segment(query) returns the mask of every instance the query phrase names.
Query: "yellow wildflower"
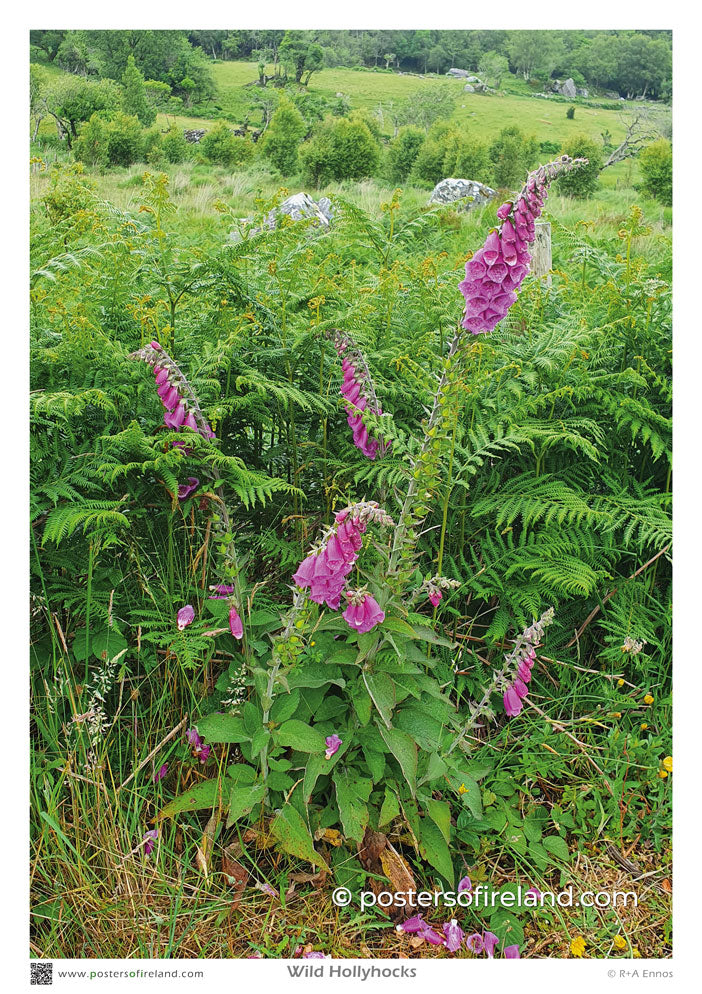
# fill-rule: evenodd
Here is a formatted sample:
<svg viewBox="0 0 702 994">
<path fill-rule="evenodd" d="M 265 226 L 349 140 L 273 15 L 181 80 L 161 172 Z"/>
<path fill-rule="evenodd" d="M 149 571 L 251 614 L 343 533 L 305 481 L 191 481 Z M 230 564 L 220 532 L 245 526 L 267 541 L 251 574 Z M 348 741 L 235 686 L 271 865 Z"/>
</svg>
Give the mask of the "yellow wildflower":
<svg viewBox="0 0 702 994">
<path fill-rule="evenodd" d="M 651 705 L 654 701 L 654 699 L 652 695 L 648 694 L 646 694 L 643 700 L 646 705 Z"/>
<path fill-rule="evenodd" d="M 621 950 L 626 948 L 626 941 L 622 935 L 616 935 L 613 940 L 613 943 L 616 948 Z"/>
<path fill-rule="evenodd" d="M 641 954 L 637 948 L 634 948 L 632 954 L 634 959 L 635 958 L 641 958 Z"/>
<path fill-rule="evenodd" d="M 644 731 L 648 729 L 648 727 L 647 723 L 642 723 L 640 726 L 640 730 Z"/>
<path fill-rule="evenodd" d="M 585 939 L 581 936 L 578 936 L 572 940 L 570 946 L 570 951 L 572 955 L 579 958 L 582 957 L 585 951 L 586 945 Z"/>
<path fill-rule="evenodd" d="M 663 759 L 662 764 L 663 768 L 668 772 L 671 773 L 673 768 L 673 761 L 672 756 L 668 756 Z"/>
<path fill-rule="evenodd" d="M 659 770 L 658 774 L 661 779 L 664 779 L 668 777 L 668 771 L 662 769 L 660 770 Z"/>
<path fill-rule="evenodd" d="M 617 687 L 623 687 L 625 682 L 624 680 L 620 678 L 620 679 L 617 680 Z"/>
<path fill-rule="evenodd" d="M 458 789 L 458 794 L 461 795 L 468 792 L 468 789 L 466 788 L 464 783 L 462 783 Z"/>
</svg>

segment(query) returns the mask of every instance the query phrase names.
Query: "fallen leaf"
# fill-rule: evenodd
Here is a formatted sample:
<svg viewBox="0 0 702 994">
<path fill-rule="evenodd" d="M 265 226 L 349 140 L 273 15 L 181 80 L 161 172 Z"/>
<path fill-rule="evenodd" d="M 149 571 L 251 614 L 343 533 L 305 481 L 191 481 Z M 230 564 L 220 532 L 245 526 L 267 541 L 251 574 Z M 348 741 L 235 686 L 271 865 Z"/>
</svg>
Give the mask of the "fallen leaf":
<svg viewBox="0 0 702 994">
<path fill-rule="evenodd" d="M 232 899 L 232 908 L 235 908 L 241 900 L 244 891 L 249 880 L 249 873 L 245 868 L 235 857 L 241 854 L 241 846 L 237 843 L 224 849 L 222 860 L 222 871 L 233 890 Z"/>
</svg>

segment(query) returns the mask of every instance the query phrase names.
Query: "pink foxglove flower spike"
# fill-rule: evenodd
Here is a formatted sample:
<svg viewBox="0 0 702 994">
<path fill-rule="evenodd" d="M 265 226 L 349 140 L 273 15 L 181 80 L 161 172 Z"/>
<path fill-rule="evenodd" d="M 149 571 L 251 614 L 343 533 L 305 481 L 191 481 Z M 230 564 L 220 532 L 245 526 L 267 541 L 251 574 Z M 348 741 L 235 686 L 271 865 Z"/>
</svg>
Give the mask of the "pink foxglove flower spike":
<svg viewBox="0 0 702 994">
<path fill-rule="evenodd" d="M 195 613 L 192 605 L 188 604 L 179 609 L 177 616 L 177 626 L 179 631 L 182 631 L 193 622 Z"/>
<path fill-rule="evenodd" d="M 535 240 L 535 222 L 541 214 L 550 184 L 560 174 L 587 162 L 583 159 L 574 159 L 564 156 L 558 160 L 541 166 L 529 175 L 526 183 L 514 202 L 505 202 L 496 210 L 500 225 L 489 233 L 484 244 L 465 265 L 465 280 L 458 285 L 466 301 L 462 327 L 474 334 L 492 331 L 517 299 L 516 291 L 529 271 L 531 259 L 528 247 Z"/>
</svg>

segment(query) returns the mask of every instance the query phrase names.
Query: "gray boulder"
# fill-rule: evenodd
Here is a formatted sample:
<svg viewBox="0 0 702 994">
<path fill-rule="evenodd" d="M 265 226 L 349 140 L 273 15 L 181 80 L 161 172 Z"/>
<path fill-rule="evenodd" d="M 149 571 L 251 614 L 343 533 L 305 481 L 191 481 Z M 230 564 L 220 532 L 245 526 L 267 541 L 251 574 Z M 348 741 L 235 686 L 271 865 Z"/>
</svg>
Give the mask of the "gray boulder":
<svg viewBox="0 0 702 994">
<path fill-rule="evenodd" d="M 280 215 L 286 215 L 295 221 L 306 219 L 312 219 L 314 226 L 326 230 L 329 226 L 334 213 L 334 209 L 329 198 L 323 197 L 316 203 L 307 193 L 301 192 L 287 198 L 278 207 L 271 210 L 264 220 L 262 228 L 251 229 L 249 235 L 258 234 L 263 229 L 274 230 Z M 229 240 L 235 242 L 240 240 L 240 233 L 235 230 L 230 233 Z M 250 226 L 253 222 L 253 218 L 241 218 L 240 223 L 243 227 Z"/>
<path fill-rule="evenodd" d="M 460 178 L 446 178 L 436 185 L 429 200 L 429 204 L 448 204 L 466 198 L 472 198 L 464 208 L 468 210 L 482 206 L 497 195 L 496 191 L 479 182 Z"/>
<path fill-rule="evenodd" d="M 446 73 L 446 75 L 456 78 L 462 78 L 467 79 L 472 75 L 469 71 L 457 68 L 450 68 Z"/>
<path fill-rule="evenodd" d="M 584 88 L 577 88 L 576 91 L 577 96 L 584 98 L 588 98 L 589 94 L 588 90 Z"/>
<path fill-rule="evenodd" d="M 464 92 L 470 93 L 474 93 L 475 91 L 475 87 L 469 83 L 467 83 L 464 87 Z"/>
<path fill-rule="evenodd" d="M 573 98 L 577 96 L 577 89 L 572 78 L 568 78 L 564 83 L 560 85 L 559 90 L 560 94 L 569 98 Z"/>
<path fill-rule="evenodd" d="M 610 99 L 615 100 L 619 100 L 619 93 L 615 91 L 604 91 L 604 96 Z"/>
</svg>

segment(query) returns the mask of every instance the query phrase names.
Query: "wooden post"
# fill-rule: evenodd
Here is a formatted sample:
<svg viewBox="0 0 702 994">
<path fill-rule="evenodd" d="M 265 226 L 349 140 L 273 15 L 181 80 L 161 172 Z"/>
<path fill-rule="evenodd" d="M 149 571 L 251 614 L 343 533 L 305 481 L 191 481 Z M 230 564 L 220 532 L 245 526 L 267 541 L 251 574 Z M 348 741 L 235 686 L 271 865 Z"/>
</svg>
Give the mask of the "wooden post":
<svg viewBox="0 0 702 994">
<path fill-rule="evenodd" d="M 552 279 L 551 275 L 552 263 L 551 234 L 551 224 L 547 222 L 537 222 L 535 226 L 535 238 L 532 255 L 532 262 L 531 271 L 533 275 L 542 278 L 547 287 L 551 286 Z"/>
</svg>

